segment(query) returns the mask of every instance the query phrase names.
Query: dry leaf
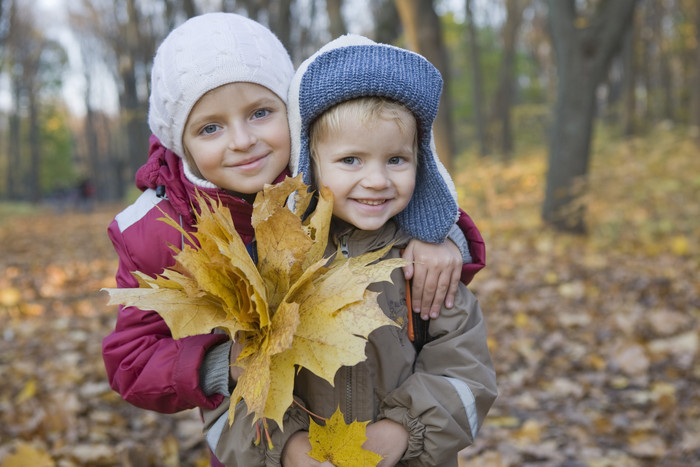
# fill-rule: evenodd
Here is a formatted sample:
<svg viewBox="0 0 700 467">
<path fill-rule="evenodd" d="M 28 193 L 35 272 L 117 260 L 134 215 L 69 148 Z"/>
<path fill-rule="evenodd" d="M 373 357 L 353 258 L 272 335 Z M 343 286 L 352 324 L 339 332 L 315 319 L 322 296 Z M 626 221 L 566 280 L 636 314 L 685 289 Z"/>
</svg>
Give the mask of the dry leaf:
<svg viewBox="0 0 700 467">
<path fill-rule="evenodd" d="M 366 435 L 366 427 L 368 423 L 355 421 L 349 424 L 345 423 L 343 415 L 338 407 L 335 412 L 323 427 L 312 420 L 309 429 L 309 438 L 312 448 L 308 455 L 320 462 L 328 461 L 336 467 L 375 466 L 384 458 L 380 455 L 362 448 L 363 443 L 367 440 Z"/>
<path fill-rule="evenodd" d="M 24 467 L 28 466 L 37 467 L 53 467 L 55 463 L 49 454 L 43 450 L 26 443 L 19 443 L 15 449 L 15 452 L 4 459 L 0 465 L 0 467 Z"/>
<path fill-rule="evenodd" d="M 332 194 L 323 188 L 315 211 L 305 220 L 284 205 L 288 197 L 295 192 L 298 206 L 307 206 L 312 195 L 298 176 L 274 186 L 267 185 L 256 197 L 252 219 L 255 230 L 259 260 L 257 268 L 235 230 L 228 210 L 212 199 L 200 197 L 199 204 L 213 207 L 197 215 L 197 232 L 187 233 L 172 218 L 163 219 L 183 234 L 194 247 L 187 245 L 175 255 L 176 265 L 155 279 L 136 271 L 141 287 L 136 289 L 106 289 L 110 294 L 110 304 L 120 304 L 155 310 L 164 318 L 175 338 L 208 333 L 215 328 L 224 329 L 229 336 L 237 336 L 245 346 L 235 365 L 244 369 L 231 397 L 229 421 L 233 423 L 235 406 L 242 398 L 255 419 L 270 418 L 282 425 L 283 414 L 292 402 L 293 381 L 298 367 L 304 367 L 331 383 L 338 367 L 355 365 L 366 358 L 364 351 L 367 335 L 379 326 L 396 324 L 384 315 L 376 300 L 376 294 L 366 290 L 370 283 L 389 280 L 393 270 L 406 264 L 402 259 L 379 260 L 389 248 L 347 260 L 340 255 L 330 263 L 324 256 L 332 210 Z"/>
</svg>

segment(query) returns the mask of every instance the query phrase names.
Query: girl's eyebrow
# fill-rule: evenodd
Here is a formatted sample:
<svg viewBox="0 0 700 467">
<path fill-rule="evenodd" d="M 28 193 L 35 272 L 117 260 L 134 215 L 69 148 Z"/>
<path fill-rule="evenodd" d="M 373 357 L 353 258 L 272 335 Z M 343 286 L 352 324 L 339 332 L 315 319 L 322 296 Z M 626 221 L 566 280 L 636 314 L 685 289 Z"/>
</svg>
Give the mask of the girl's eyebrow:
<svg viewBox="0 0 700 467">
<path fill-rule="evenodd" d="M 283 103 L 270 97 L 261 97 L 256 100 L 251 102 L 248 106 L 249 107 L 254 107 L 265 106 L 276 107 L 284 104 Z"/>
</svg>

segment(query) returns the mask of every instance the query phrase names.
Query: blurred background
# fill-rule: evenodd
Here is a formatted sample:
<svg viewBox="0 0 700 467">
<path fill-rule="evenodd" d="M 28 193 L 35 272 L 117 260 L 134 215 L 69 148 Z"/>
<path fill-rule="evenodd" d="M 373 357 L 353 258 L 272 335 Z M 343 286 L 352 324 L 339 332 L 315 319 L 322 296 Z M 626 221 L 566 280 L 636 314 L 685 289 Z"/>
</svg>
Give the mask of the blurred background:
<svg viewBox="0 0 700 467">
<path fill-rule="evenodd" d="M 438 153 L 455 180 L 462 208 L 473 217 L 487 244 L 487 265 L 470 286 L 480 299 L 489 327 L 491 348 L 499 377 L 500 395 L 475 444 L 463 452 L 463 465 L 551 465 L 584 466 L 689 465 L 700 462 L 700 318 L 698 242 L 700 229 L 700 1 L 679 0 L 0 0 L 0 465 L 207 465 L 197 412 L 164 416 L 132 408 L 109 389 L 101 362 L 100 342 L 114 324 L 116 311 L 98 291 L 114 285 L 116 258 L 105 232 L 111 218 L 139 195 L 132 182 L 136 170 L 147 158 L 149 132 L 147 122 L 150 68 L 157 46 L 172 28 L 194 15 L 212 11 L 235 11 L 268 25 L 285 44 L 296 66 L 332 38 L 351 32 L 420 52 L 440 69 L 446 84 L 435 131 Z"/>
</svg>

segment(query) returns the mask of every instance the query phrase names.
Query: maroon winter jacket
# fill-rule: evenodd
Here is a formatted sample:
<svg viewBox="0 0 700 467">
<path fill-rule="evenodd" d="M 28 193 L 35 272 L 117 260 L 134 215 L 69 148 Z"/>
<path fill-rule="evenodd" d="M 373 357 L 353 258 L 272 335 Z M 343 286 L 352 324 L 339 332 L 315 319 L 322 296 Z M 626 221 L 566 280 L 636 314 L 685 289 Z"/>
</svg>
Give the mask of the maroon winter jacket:
<svg viewBox="0 0 700 467">
<path fill-rule="evenodd" d="M 127 401 L 138 407 L 164 413 L 171 413 L 196 407 L 212 409 L 219 405 L 224 396 L 218 395 L 206 397 L 200 387 L 199 370 L 206 351 L 227 339 L 226 334 L 212 334 L 173 339 L 168 326 L 155 311 L 120 306 L 114 331 L 103 340 L 103 358 L 111 387 Z M 251 224 L 252 204 L 221 190 L 195 187 L 185 176 L 181 159 L 161 144 L 155 136 L 151 136 L 148 162 L 136 173 L 136 186 L 144 192 L 135 202 L 116 216 L 109 226 L 108 233 L 120 260 L 116 280 L 118 288 L 139 287 L 131 272 L 137 270 L 153 276 L 174 265 L 172 245 L 182 248 L 183 239 L 179 232 L 158 219 L 167 213 L 189 231 L 193 230 L 194 217 L 191 209 L 196 189 L 218 198 L 230 209 L 236 229 L 246 245 L 251 242 L 254 234 Z M 468 284 L 485 263 L 485 248 L 481 235 L 469 216 L 462 211 L 458 223 L 468 241 L 473 263 L 463 265 L 462 282 Z M 278 176 L 277 183 L 288 175 L 286 171 Z"/>
</svg>

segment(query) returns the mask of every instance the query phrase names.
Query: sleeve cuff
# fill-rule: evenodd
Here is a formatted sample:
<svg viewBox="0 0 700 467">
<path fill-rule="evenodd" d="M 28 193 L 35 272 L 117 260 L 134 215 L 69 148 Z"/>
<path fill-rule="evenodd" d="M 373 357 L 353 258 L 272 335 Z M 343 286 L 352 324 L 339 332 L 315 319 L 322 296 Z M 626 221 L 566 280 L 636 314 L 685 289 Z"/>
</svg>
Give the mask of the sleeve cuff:
<svg viewBox="0 0 700 467">
<path fill-rule="evenodd" d="M 416 458 L 424 451 L 424 441 L 425 427 L 421 421 L 417 418 L 411 418 L 407 408 L 403 407 L 395 407 L 385 411 L 383 417 L 394 421 L 402 425 L 409 432 L 408 446 L 401 460 L 404 461 Z"/>
<path fill-rule="evenodd" d="M 229 384 L 230 375 L 229 364 L 231 341 L 216 346 L 206 353 L 200 368 L 200 385 L 205 395 L 208 397 L 214 394 L 220 394 L 228 397 L 231 394 Z"/>
<path fill-rule="evenodd" d="M 462 255 L 463 264 L 472 263 L 472 257 L 469 251 L 468 243 L 464 234 L 457 224 L 453 224 L 448 234 L 447 238 L 453 241 L 459 249 Z"/>
</svg>

